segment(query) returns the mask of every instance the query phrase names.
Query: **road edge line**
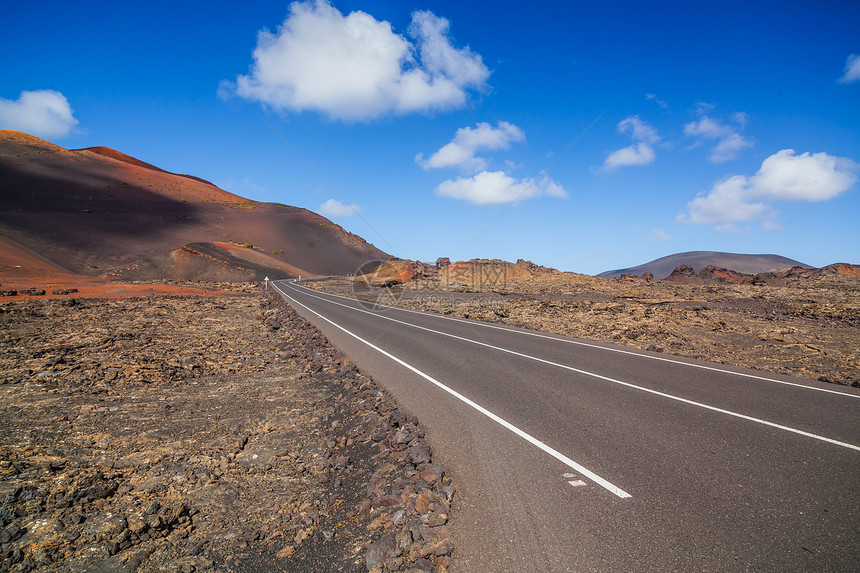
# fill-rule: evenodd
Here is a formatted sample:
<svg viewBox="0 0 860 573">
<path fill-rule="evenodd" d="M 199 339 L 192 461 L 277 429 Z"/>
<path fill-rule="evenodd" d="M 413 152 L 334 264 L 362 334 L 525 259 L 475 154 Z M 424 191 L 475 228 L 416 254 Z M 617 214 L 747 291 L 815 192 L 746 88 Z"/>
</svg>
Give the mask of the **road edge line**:
<svg viewBox="0 0 860 573">
<path fill-rule="evenodd" d="M 775 379 L 760 375 L 733 371 L 718 367 L 692 363 L 665 357 L 642 353 L 570 339 L 560 335 L 546 334 L 491 324 L 478 320 L 468 320 L 429 312 L 386 305 L 376 304 L 378 306 L 393 310 L 423 315 L 466 324 L 475 325 L 496 330 L 562 342 L 569 344 L 634 356 L 645 359 L 671 363 L 689 367 L 718 372 L 747 378 L 755 379 L 815 391 L 828 393 L 852 398 L 860 399 L 860 394 L 851 394 L 851 393 Z M 359 299 L 309 288 L 303 285 L 298 285 L 306 290 L 361 303 Z"/>
<path fill-rule="evenodd" d="M 273 283 L 273 287 L 284 297 L 290 300 L 364 344 L 420 376 L 502 426 L 589 479 L 620 498 L 630 498 L 633 496 L 551 447 L 466 397 L 445 385 L 429 375 L 355 334 L 342 326 L 324 316 L 290 296 Z"/>
<path fill-rule="evenodd" d="M 659 396 L 719 413 L 757 423 L 774 428 L 850 449 L 860 451 L 860 446 L 819 435 L 744 414 L 688 399 L 595 373 L 583 370 L 570 366 L 483 342 L 414 324 L 333 301 L 328 301 L 321 297 L 313 295 L 307 295 L 313 298 L 317 298 L 326 302 L 393 322 L 439 335 L 474 344 L 537 362 L 567 370 Z"/>
</svg>

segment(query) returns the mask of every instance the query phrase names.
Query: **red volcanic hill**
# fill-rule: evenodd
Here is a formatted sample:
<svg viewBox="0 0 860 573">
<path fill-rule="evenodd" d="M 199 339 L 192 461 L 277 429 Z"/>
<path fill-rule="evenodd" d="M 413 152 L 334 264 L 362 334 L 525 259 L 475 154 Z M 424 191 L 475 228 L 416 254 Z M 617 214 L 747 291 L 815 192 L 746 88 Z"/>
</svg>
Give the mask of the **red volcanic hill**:
<svg viewBox="0 0 860 573">
<path fill-rule="evenodd" d="M 171 173 L 107 147 L 69 150 L 24 133 L 0 130 L 0 233 L 5 239 L 73 273 L 124 278 L 163 278 L 213 280 L 257 280 L 266 274 L 270 278 L 353 273 L 365 261 L 391 258 L 387 254 L 325 218 L 306 209 L 279 204 L 257 202 L 232 194 L 200 178 Z"/>
</svg>

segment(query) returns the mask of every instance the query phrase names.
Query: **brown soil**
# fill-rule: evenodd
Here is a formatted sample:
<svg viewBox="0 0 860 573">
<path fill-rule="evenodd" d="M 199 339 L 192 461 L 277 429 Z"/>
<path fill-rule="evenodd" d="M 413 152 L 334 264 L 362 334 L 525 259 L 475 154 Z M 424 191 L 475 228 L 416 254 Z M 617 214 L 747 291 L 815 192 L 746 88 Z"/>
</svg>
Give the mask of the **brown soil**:
<svg viewBox="0 0 860 573">
<path fill-rule="evenodd" d="M 151 571 L 311 572 L 322 571 L 403 571 L 412 568 L 445 572 L 453 546 L 446 522 L 453 492 L 449 478 L 433 461 L 416 420 L 397 410 L 390 398 L 329 345 L 320 333 L 271 293 L 245 294 L 242 288 L 228 296 L 42 300 L 0 301 L 0 571 L 50 571 L 146 572 Z"/>
<path fill-rule="evenodd" d="M 860 278 L 854 274 L 856 267 L 832 265 L 819 271 L 786 272 L 767 279 L 771 284 L 733 284 L 720 281 L 709 283 L 697 276 L 698 284 L 682 284 L 631 277 L 608 279 L 542 269 L 521 261 L 515 265 L 498 261 L 472 261 L 453 265 L 436 274 L 385 289 L 372 285 L 372 280 L 337 280 L 309 283 L 313 288 L 392 303 L 402 307 L 506 324 L 745 367 L 844 384 L 860 385 Z"/>
<path fill-rule="evenodd" d="M 149 280 L 170 279 L 178 281 L 243 282 L 262 282 L 267 278 L 272 280 L 313 275 L 308 272 L 276 259 L 270 254 L 261 253 L 259 247 L 248 246 L 219 242 L 203 242 L 184 245 L 166 255 L 154 256 L 127 266 L 107 272 L 102 276 L 119 280 Z"/>
<path fill-rule="evenodd" d="M 114 299 L 147 296 L 227 296 L 234 295 L 238 292 L 249 292 L 256 289 L 251 283 L 239 284 L 197 283 L 193 286 L 178 284 L 171 284 L 165 281 L 158 283 L 136 283 L 112 281 L 100 278 L 81 275 L 71 272 L 0 236 L 0 292 L 16 291 L 14 296 L 4 295 L 0 296 L 0 303 L 13 300 L 72 298 L 91 298 Z M 21 292 L 28 289 L 44 291 L 44 295 L 28 295 Z M 63 290 L 67 291 L 77 289 L 67 294 L 54 294 L 54 291 Z"/>
</svg>

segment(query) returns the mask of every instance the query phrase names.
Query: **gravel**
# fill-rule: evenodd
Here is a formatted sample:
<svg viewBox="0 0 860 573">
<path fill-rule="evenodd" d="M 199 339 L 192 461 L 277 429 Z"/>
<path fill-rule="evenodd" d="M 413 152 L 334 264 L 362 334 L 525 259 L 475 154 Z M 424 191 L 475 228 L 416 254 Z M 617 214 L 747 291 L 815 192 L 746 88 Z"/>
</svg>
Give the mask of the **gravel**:
<svg viewBox="0 0 860 573">
<path fill-rule="evenodd" d="M 455 488 L 443 468 L 435 464 L 417 419 L 398 408 L 394 401 L 277 296 L 261 294 L 217 298 L 163 297 L 116 300 L 33 300 L 0 304 L 0 571 L 375 571 L 447 571 L 454 548 L 448 519 Z"/>
</svg>

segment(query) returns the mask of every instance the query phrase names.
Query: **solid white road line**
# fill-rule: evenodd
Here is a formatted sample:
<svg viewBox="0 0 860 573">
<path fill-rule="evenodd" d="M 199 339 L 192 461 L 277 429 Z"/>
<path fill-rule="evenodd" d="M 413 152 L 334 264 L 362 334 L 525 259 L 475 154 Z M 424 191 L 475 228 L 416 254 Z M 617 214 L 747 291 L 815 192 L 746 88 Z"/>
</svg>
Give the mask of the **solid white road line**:
<svg viewBox="0 0 860 573">
<path fill-rule="evenodd" d="M 860 446 L 840 441 L 754 417 L 662 392 L 569 366 L 482 342 L 402 321 L 386 316 L 333 301 L 317 296 L 306 293 L 304 295 L 358 312 L 364 313 L 403 325 L 470 343 L 556 367 L 642 391 L 680 402 L 778 429 L 854 450 L 860 451 Z"/>
<path fill-rule="evenodd" d="M 432 377 L 343 327 L 290 296 L 273 283 L 274 288 L 284 296 L 335 327 L 425 379 L 514 433 L 599 485 L 621 498 L 629 498 L 631 495 L 568 457 L 483 407 Z"/>
<path fill-rule="evenodd" d="M 475 320 L 467 320 L 424 311 L 419 311 L 392 306 L 378 304 L 374 305 L 397 311 L 417 314 L 496 330 L 539 338 L 557 341 L 569 344 L 628 355 L 646 359 L 671 363 L 679 365 L 765 381 L 853 398 L 860 399 L 860 394 L 852 394 L 847 392 L 790 382 L 753 374 L 732 371 L 717 367 L 685 362 L 670 358 L 648 354 L 644 354 L 618 348 L 598 345 L 525 330 L 519 330 Z M 305 290 L 351 301 L 362 302 L 357 299 L 341 295 L 319 291 L 300 285 Z"/>
</svg>

